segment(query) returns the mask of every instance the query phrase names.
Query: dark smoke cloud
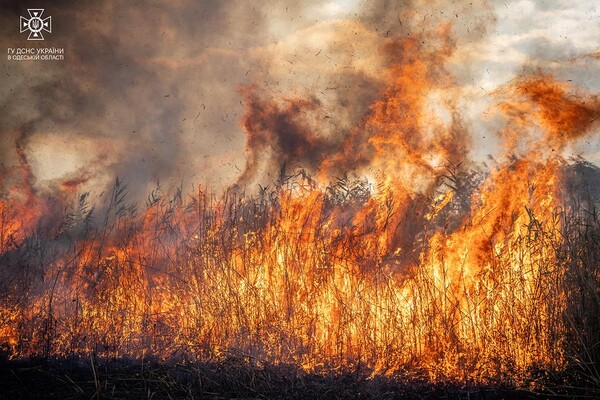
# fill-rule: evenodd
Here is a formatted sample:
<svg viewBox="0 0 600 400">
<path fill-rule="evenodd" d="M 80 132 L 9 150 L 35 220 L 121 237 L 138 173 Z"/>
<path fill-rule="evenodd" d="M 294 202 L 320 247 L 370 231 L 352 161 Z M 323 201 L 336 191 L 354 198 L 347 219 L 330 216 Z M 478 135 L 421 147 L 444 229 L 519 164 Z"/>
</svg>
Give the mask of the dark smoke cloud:
<svg viewBox="0 0 600 400">
<path fill-rule="evenodd" d="M 332 150 L 332 144 L 324 137 L 319 135 L 319 126 L 314 126 L 313 121 L 323 120 L 327 117 L 320 111 L 321 103 L 315 98 L 298 99 L 290 98 L 284 99 L 280 102 L 264 100 L 260 98 L 255 86 L 241 90 L 246 106 L 246 113 L 242 122 L 245 130 L 248 134 L 246 145 L 247 151 L 246 169 L 238 181 L 245 183 L 254 178 L 262 157 L 268 158 L 270 163 L 274 165 L 282 165 L 288 163 L 315 168 L 323 159 L 326 153 Z"/>
<path fill-rule="evenodd" d="M 58 62 L 10 62 L 3 59 L 1 132 L 2 137 L 1 157 L 5 170 L 19 164 L 16 143 L 17 138 L 36 175 L 39 190 L 44 182 L 49 190 L 58 185 L 52 179 L 86 182 L 81 176 L 89 176 L 92 184 L 102 186 L 118 175 L 125 177 L 134 196 L 143 193 L 150 183 L 184 178 L 209 181 L 201 167 L 209 160 L 227 159 L 230 153 L 240 153 L 242 146 L 235 138 L 239 130 L 239 102 L 235 89 L 250 67 L 241 55 L 245 49 L 264 40 L 264 18 L 259 7 L 229 5 L 220 1 L 180 1 L 142 3 L 95 1 L 30 2 L 26 6 L 21 2 L 3 2 L 0 10 L 1 42 L 3 50 L 9 47 L 61 47 L 65 49 L 65 60 Z M 19 15 L 27 15 L 28 8 L 45 8 L 45 14 L 53 17 L 53 31 L 44 42 L 29 42 L 18 31 Z M 68 157 L 77 159 L 74 166 L 67 166 Z"/>
</svg>

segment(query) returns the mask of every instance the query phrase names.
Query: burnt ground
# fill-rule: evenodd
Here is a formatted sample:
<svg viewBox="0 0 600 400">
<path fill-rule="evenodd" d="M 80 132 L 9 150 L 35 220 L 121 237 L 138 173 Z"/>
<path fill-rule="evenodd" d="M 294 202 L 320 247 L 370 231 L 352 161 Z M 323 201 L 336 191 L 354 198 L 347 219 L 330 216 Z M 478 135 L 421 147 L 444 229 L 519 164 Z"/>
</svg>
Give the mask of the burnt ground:
<svg viewBox="0 0 600 400">
<path fill-rule="evenodd" d="M 293 368 L 282 366 L 253 367 L 244 362 L 233 360 L 211 364 L 167 364 L 155 362 L 147 363 L 118 361 L 94 363 L 93 368 L 91 361 L 43 360 L 13 361 L 2 360 L 0 364 L 0 399 L 58 399 L 62 400 L 77 399 L 307 399 L 332 399 L 530 399 L 579 398 L 596 398 L 600 393 L 596 388 L 583 389 L 581 385 L 545 385 L 546 389 L 532 390 L 498 384 L 489 386 L 460 384 L 451 382 L 433 384 L 421 380 L 383 377 L 372 379 L 356 374 L 332 375 L 316 375 L 304 374 Z"/>
</svg>

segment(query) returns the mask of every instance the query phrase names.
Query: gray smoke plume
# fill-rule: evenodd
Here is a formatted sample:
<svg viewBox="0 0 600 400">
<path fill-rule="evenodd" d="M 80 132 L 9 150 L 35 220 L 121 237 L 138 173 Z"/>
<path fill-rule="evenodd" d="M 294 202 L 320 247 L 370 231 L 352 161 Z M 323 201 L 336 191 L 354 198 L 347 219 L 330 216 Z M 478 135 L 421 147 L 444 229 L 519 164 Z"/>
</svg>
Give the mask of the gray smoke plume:
<svg viewBox="0 0 600 400">
<path fill-rule="evenodd" d="M 140 3 L 102 1 L 4 2 L 0 5 L 0 48 L 41 47 L 65 48 L 64 61 L 2 61 L 0 132 L 0 162 L 5 188 L 26 180 L 36 192 L 89 191 L 99 194 L 119 176 L 125 179 L 133 196 L 141 200 L 158 180 L 164 185 L 205 183 L 219 189 L 235 182 L 246 185 L 273 179 L 283 162 L 319 173 L 326 160 L 342 161 L 332 175 L 353 167 L 368 166 L 372 156 L 363 122 L 373 113 L 372 105 L 383 97 L 388 81 L 383 72 L 403 57 L 402 47 L 392 45 L 408 38 L 423 49 L 422 53 L 432 58 L 437 50 L 448 50 L 433 73 L 464 90 L 452 105 L 450 126 L 472 126 L 474 145 L 484 153 L 493 153 L 493 133 L 498 121 L 483 121 L 478 114 L 487 85 L 500 85 L 525 69 L 545 68 L 566 78 L 574 71 L 594 88 L 598 59 L 585 43 L 591 30 L 578 42 L 545 44 L 542 38 L 530 32 L 508 41 L 510 28 L 526 30 L 526 16 L 539 28 L 538 14 L 551 19 L 568 6 L 541 7 L 512 16 L 504 9 L 517 11 L 515 1 L 501 4 L 482 1 L 401 1 L 383 0 L 362 3 L 354 0 L 283 2 L 238 2 L 175 0 Z M 27 8 L 44 8 L 45 16 L 52 16 L 53 30 L 43 42 L 32 43 L 19 33 L 19 17 L 27 14 Z M 464 136 L 465 147 L 447 152 L 456 159 L 468 155 L 470 139 Z M 496 49 L 525 56 L 489 61 Z M 448 31 L 443 41 L 437 33 L 446 26 Z M 466 110 L 465 103 L 471 102 L 475 111 Z"/>
</svg>

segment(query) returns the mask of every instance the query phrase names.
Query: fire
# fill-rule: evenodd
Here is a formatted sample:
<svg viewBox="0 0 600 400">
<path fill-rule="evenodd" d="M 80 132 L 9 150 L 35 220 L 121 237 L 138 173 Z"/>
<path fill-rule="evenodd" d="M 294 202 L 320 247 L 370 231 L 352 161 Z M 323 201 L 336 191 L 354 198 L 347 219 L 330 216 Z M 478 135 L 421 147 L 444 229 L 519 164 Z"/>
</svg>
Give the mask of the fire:
<svg viewBox="0 0 600 400">
<path fill-rule="evenodd" d="M 166 360 L 214 360 L 233 352 L 262 363 L 291 364 L 309 371 L 348 371 L 363 368 L 374 374 L 421 373 L 433 380 L 479 381 L 526 378 L 533 367 L 557 370 L 566 367 L 565 345 L 570 330 L 563 318 L 570 295 L 564 258 L 559 257 L 566 214 L 562 172 L 568 165 L 559 152 L 572 141 L 592 131 L 600 109 L 596 98 L 544 75 L 519 79 L 494 94 L 500 100 L 494 109 L 507 121 L 502 133 L 506 154 L 484 175 L 470 170 L 468 133 L 458 111 L 450 103 L 450 125 L 427 114 L 428 94 L 453 87 L 452 78 L 440 66 L 454 49 L 444 27 L 437 51 L 427 51 L 414 39 L 388 42 L 383 51 L 389 55 L 388 83 L 363 120 L 340 141 L 318 136 L 311 116 L 318 115 L 320 103 L 314 99 L 265 100 L 256 87 L 241 89 L 248 106 L 242 124 L 248 135 L 248 163 L 237 187 L 256 177 L 261 152 L 269 150 L 305 167 L 291 176 L 283 168 L 273 188 L 262 188 L 255 196 L 232 191 L 218 198 L 201 190 L 188 198 L 178 192 L 171 198 L 158 189 L 152 192 L 143 211 L 126 201 L 126 186 L 118 179 L 106 207 L 94 211 L 83 195 L 75 205 L 63 204 L 63 222 L 41 222 L 50 209 L 26 178 L 20 193 L 9 193 L 0 200 L 0 251 L 3 279 L 0 301 L 0 341 L 13 357 L 82 355 L 92 352 L 105 357 L 155 357 Z M 376 183 L 346 177 L 327 182 L 344 168 L 358 176 L 371 168 Z M 62 186 L 71 193 L 83 180 L 70 179 Z M 28 176 L 26 157 L 22 154 L 24 175 Z"/>
</svg>

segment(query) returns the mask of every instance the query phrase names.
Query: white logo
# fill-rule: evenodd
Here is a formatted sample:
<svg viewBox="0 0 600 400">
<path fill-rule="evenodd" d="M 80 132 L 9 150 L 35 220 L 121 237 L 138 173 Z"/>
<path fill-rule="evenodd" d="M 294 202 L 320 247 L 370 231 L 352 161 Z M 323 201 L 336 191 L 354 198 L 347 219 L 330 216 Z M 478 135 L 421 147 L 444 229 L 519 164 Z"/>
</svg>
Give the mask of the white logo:
<svg viewBox="0 0 600 400">
<path fill-rule="evenodd" d="M 20 18 L 20 33 L 29 30 L 28 40 L 45 40 L 41 31 L 45 31 L 51 33 L 51 16 L 41 19 L 44 9 L 27 9 L 30 17 L 29 19 L 22 16 Z"/>
</svg>

